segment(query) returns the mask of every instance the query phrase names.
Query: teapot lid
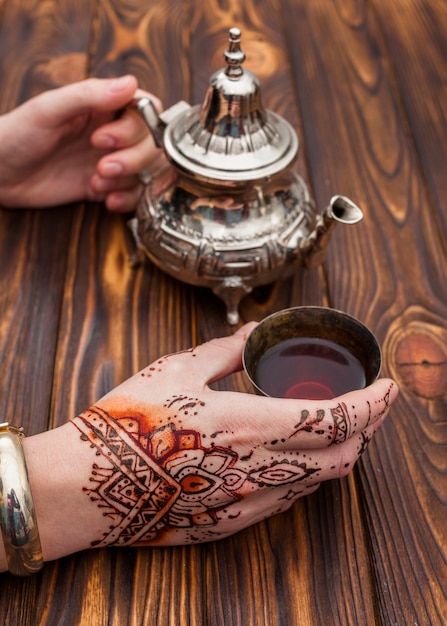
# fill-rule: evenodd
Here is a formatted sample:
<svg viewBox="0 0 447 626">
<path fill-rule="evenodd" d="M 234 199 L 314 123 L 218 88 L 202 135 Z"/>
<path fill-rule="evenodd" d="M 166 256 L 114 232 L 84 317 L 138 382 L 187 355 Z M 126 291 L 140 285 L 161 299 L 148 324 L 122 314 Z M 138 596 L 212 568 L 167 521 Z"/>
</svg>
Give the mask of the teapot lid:
<svg viewBox="0 0 447 626">
<path fill-rule="evenodd" d="M 229 46 L 224 55 L 227 65 L 213 74 L 202 105 L 193 106 L 173 119 L 167 128 L 164 138 L 164 147 L 170 157 L 181 169 L 194 177 L 210 181 L 216 180 L 227 185 L 267 178 L 285 169 L 294 159 L 298 150 L 298 138 L 290 124 L 279 115 L 262 107 L 260 94 L 259 81 L 250 71 L 242 68 L 245 55 L 240 46 L 240 29 L 232 27 L 229 31 Z"/>
</svg>

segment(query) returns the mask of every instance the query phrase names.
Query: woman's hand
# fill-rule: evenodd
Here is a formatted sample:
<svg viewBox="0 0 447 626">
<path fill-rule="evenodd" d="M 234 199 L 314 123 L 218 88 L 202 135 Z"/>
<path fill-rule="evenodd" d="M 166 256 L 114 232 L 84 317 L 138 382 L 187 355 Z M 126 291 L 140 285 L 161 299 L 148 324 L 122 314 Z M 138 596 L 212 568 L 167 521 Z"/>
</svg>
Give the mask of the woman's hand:
<svg viewBox="0 0 447 626">
<path fill-rule="evenodd" d="M 40 94 L 0 118 L 0 205 L 4 207 L 46 207 L 84 200 L 104 201 L 108 209 L 114 211 L 130 211 L 134 209 L 142 190 L 137 174 L 144 169 L 156 172 L 167 164 L 162 151 L 157 148 L 144 122 L 136 112 L 129 110 L 120 115 L 120 111 L 136 96 L 145 95 L 137 89 L 137 81 L 132 75 L 114 79 L 89 79 Z M 162 105 L 155 97 L 150 96 L 160 110 Z"/>
<path fill-rule="evenodd" d="M 240 369 L 243 345 L 252 325 L 247 325 L 232 336 L 213 340 L 196 348 L 161 358 L 111 391 L 88 410 L 61 427 L 24 439 L 23 443 L 45 560 L 51 560 L 91 547 L 189 544 L 223 538 L 265 518 L 288 509 L 295 500 L 316 490 L 321 482 L 346 475 L 353 467 L 386 416 L 399 390 L 392 380 L 382 379 L 367 388 L 325 401 L 315 401 L 269 398 L 246 393 L 214 391 L 207 385 Z M 0 571 L 6 570 L 6 558 L 0 541 Z"/>
<path fill-rule="evenodd" d="M 346 475 L 353 467 L 386 416 L 398 390 L 394 382 L 383 378 L 367 388 L 328 401 L 284 400 L 239 393 L 212 391 L 208 384 L 241 368 L 241 351 L 249 328 L 245 327 L 231 337 L 213 340 L 194 349 L 161 358 L 113 390 L 72 422 L 78 431 L 80 445 L 91 449 L 92 458 L 89 479 L 83 486 L 86 496 L 85 507 L 96 506 L 107 518 L 107 523 L 91 545 L 158 545 L 183 544 L 220 539 L 265 518 L 288 509 L 296 499 L 316 490 L 321 482 Z"/>
</svg>

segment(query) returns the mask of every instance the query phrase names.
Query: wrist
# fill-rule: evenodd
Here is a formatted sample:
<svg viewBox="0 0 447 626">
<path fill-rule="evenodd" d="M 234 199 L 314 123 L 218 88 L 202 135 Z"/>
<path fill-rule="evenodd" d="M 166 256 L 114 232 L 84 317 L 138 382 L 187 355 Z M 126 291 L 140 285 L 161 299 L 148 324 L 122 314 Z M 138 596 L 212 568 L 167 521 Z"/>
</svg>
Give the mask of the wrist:
<svg viewBox="0 0 447 626">
<path fill-rule="evenodd" d="M 107 522 L 98 507 L 87 498 L 83 490 L 89 481 L 92 466 L 95 461 L 95 451 L 88 446 L 82 445 L 79 440 L 79 432 L 69 423 L 61 427 L 37 435 L 23 438 L 23 445 L 29 480 L 32 493 L 44 560 L 50 561 L 90 547 L 92 542 L 98 538 L 104 530 Z M 0 552 L 0 571 L 7 571 L 7 566 L 3 543 L 1 541 Z"/>
</svg>

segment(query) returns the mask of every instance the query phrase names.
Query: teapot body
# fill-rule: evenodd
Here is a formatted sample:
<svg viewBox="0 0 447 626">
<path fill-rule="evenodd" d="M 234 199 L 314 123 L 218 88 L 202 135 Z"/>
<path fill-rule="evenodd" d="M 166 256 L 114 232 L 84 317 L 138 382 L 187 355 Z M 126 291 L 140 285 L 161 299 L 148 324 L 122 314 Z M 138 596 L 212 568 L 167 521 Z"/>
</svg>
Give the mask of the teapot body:
<svg viewBox="0 0 447 626">
<path fill-rule="evenodd" d="M 157 266 L 176 278 L 190 284 L 211 288 L 226 304 L 228 321 L 236 324 L 238 317 L 237 307 L 240 299 L 255 287 L 275 281 L 303 261 L 300 244 L 307 241 L 316 224 L 315 212 L 305 184 L 295 172 L 288 170 L 263 184 L 259 181 L 247 189 L 232 191 L 225 187 L 199 185 L 188 177 L 178 173 L 174 183 L 163 189 L 157 184 L 148 183 L 138 206 L 132 229 L 139 246 Z"/>
</svg>

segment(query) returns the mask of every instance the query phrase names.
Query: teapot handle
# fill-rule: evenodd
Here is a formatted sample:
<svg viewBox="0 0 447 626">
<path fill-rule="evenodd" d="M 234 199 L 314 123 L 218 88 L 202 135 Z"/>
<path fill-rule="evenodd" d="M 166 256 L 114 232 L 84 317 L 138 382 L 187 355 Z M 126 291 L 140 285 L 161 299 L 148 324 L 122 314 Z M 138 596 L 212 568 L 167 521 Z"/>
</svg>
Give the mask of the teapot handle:
<svg viewBox="0 0 447 626">
<path fill-rule="evenodd" d="M 159 115 L 152 100 L 148 97 L 142 97 L 138 98 L 134 98 L 128 106 L 138 112 L 146 123 L 152 134 L 157 147 L 162 148 L 164 144 L 163 138 L 166 126 L 178 115 L 192 108 L 189 104 L 184 101 L 180 101 L 164 111 Z"/>
<path fill-rule="evenodd" d="M 161 148 L 163 145 L 163 136 L 166 125 L 161 119 L 151 99 L 147 97 L 143 97 L 139 98 L 134 98 L 129 105 L 129 108 L 134 109 L 138 112 L 146 123 L 152 134 L 157 147 Z"/>
</svg>

